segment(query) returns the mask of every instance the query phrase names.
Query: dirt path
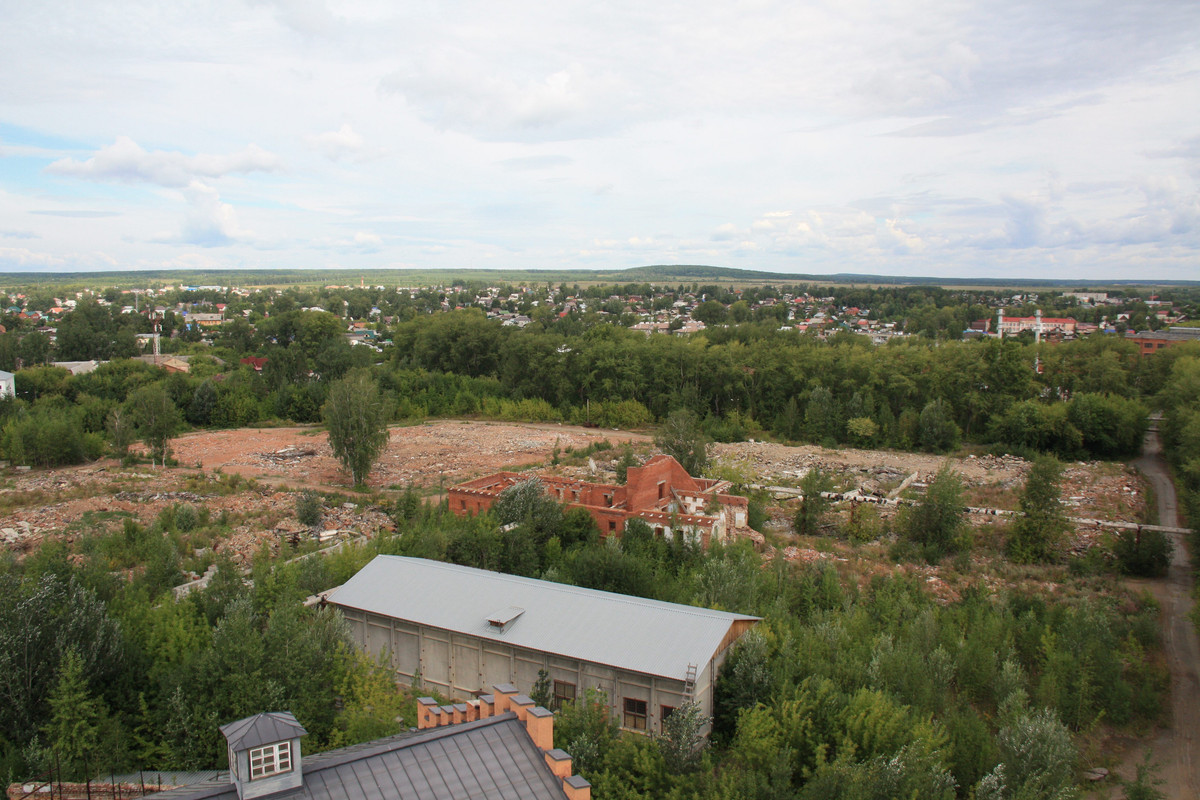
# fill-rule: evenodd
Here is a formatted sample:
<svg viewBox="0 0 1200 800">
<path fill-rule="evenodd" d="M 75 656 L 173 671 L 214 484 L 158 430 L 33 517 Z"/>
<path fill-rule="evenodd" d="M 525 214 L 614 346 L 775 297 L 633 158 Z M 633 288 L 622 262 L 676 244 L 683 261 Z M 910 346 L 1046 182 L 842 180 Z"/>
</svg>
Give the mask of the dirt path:
<svg viewBox="0 0 1200 800">
<path fill-rule="evenodd" d="M 1161 765 L 1160 775 L 1166 782 L 1162 788 L 1168 798 L 1200 798 L 1200 711 L 1200 642 L 1195 628 L 1188 614 L 1191 608 L 1191 568 L 1184 537 L 1178 534 L 1174 539 L 1175 549 L 1167 578 L 1143 583 L 1161 604 L 1164 646 L 1171 678 L 1171 722 L 1169 727 L 1161 729 L 1149 745 L 1154 760 Z M 1133 463 L 1154 485 L 1158 503 L 1159 525 L 1179 526 L 1175 491 L 1162 456 L 1157 430 L 1147 432 L 1142 456 Z M 1125 777 L 1132 778 L 1143 752 L 1135 752 L 1128 755 L 1120 770 Z"/>
</svg>

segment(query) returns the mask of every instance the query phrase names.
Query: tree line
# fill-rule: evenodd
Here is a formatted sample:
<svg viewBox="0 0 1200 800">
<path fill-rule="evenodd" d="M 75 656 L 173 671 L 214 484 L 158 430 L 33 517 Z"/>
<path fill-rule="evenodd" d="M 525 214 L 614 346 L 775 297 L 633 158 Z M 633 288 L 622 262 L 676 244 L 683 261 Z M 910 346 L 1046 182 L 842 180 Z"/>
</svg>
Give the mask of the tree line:
<svg viewBox="0 0 1200 800">
<path fill-rule="evenodd" d="M 637 427 L 663 420 L 674 410 L 685 409 L 700 417 L 709 436 L 725 442 L 756 436 L 840 446 L 948 451 L 968 442 L 1022 454 L 1049 452 L 1065 458 L 1126 458 L 1139 450 L 1147 409 L 1170 377 L 1166 359 L 1139 357 L 1136 345 L 1113 335 L 1041 346 L 1014 340 L 939 341 L 916 338 L 873 347 L 866 338 L 844 332 L 827 341 L 763 323 L 745 323 L 686 337 L 647 336 L 608 324 L 574 331 L 533 324 L 524 329 L 506 327 L 475 310 L 432 314 L 396 326 L 393 344 L 381 352 L 347 343 L 340 319 L 327 312 L 292 310 L 270 318 L 253 331 L 243 318 L 224 325 L 211 347 L 195 346 L 190 373 L 168 375 L 152 365 L 117 359 L 81 376 L 53 367 L 30 367 L 17 372 L 17 400 L 0 408 L 6 457 L 41 464 L 68 463 L 92 456 L 107 442 L 121 448 L 120 422 L 145 427 L 128 403 L 134 392 L 156 384 L 171 400 L 179 423 L 197 427 L 237 427 L 271 421 L 318 422 L 331 385 L 357 367 L 368 370 L 388 401 L 392 421 L 463 415 L 527 421 L 563 421 L 607 427 Z M 77 433 L 83 448 L 58 449 L 59 437 L 47 437 L 43 448 L 29 431 L 45 429 L 51 417 Z M 267 358 L 261 372 L 238 362 L 248 354 Z"/>
</svg>

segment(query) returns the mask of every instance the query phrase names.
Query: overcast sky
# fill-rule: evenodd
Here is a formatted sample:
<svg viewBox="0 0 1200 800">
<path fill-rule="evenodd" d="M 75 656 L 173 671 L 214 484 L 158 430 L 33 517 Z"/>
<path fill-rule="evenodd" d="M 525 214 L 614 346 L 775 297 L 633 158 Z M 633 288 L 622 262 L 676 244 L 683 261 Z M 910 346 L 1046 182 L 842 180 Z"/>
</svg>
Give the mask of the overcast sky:
<svg viewBox="0 0 1200 800">
<path fill-rule="evenodd" d="M 0 271 L 184 268 L 399 268 L 620 268 L 650 264 L 703 264 L 786 272 L 1030 278 L 1200 279 L 1200 2 L 1193 0 L 1056 1 L 834 0 L 529 2 L 272 0 L 124 1 L 0 0 Z"/>
</svg>

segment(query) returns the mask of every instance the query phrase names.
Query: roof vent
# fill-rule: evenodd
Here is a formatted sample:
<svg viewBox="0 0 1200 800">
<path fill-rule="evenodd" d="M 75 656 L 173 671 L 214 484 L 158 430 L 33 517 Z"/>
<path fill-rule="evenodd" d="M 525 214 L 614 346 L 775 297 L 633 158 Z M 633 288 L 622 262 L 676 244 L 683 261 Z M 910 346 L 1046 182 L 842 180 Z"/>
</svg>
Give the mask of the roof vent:
<svg viewBox="0 0 1200 800">
<path fill-rule="evenodd" d="M 492 614 L 488 618 L 488 625 L 500 632 L 504 632 L 511 624 L 523 614 L 525 610 L 519 607 L 511 606 Z"/>
</svg>

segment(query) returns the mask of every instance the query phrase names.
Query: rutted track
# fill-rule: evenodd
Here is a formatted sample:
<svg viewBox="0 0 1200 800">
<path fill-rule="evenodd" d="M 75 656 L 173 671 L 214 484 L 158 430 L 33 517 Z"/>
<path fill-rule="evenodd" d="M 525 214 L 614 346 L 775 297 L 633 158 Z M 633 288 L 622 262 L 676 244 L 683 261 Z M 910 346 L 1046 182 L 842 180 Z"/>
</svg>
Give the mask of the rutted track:
<svg viewBox="0 0 1200 800">
<path fill-rule="evenodd" d="M 1150 747 L 1154 760 L 1161 765 L 1161 776 L 1166 782 L 1163 788 L 1167 798 L 1200 798 L 1200 701 L 1200 639 L 1189 615 L 1192 604 L 1192 572 L 1184 534 L 1171 534 L 1175 547 L 1167 578 L 1139 583 L 1151 591 L 1162 607 L 1163 642 L 1171 678 L 1171 718 L 1169 726 L 1159 731 Z M 1161 455 L 1161 447 L 1157 431 L 1152 428 L 1146 435 L 1142 456 L 1134 463 L 1154 485 L 1158 500 L 1159 522 L 1164 527 L 1179 528 L 1175 490 Z M 1133 777 L 1141 752 L 1129 754 L 1122 769 L 1127 777 Z"/>
</svg>

